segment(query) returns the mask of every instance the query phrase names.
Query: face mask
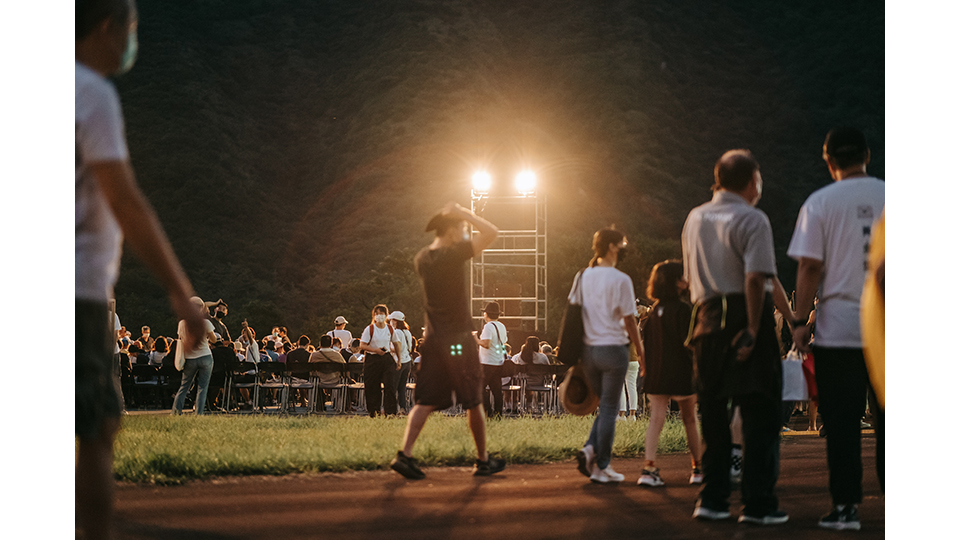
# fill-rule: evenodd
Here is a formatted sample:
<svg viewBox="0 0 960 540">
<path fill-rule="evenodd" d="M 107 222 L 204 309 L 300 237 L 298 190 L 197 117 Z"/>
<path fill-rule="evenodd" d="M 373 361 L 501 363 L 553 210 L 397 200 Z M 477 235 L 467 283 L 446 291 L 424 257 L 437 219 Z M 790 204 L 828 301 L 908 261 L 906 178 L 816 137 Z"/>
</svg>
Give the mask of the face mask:
<svg viewBox="0 0 960 540">
<path fill-rule="evenodd" d="M 629 249 L 625 246 L 626 247 L 622 247 L 618 250 L 618 254 L 617 263 L 618 265 L 622 263 L 629 253 Z"/>
<path fill-rule="evenodd" d="M 279 334 L 279 332 L 277 331 L 275 331 L 271 334 L 275 337 L 277 337 Z"/>
<path fill-rule="evenodd" d="M 117 75 L 121 75 L 127 73 L 133 66 L 137 57 L 138 47 L 138 43 L 136 30 L 134 27 L 128 34 L 128 38 L 126 48 L 122 56 L 120 66 Z"/>
<path fill-rule="evenodd" d="M 375 315 L 374 320 L 377 323 L 384 323 L 386 319 L 386 315 L 382 314 L 379 314 Z"/>
<path fill-rule="evenodd" d="M 216 311 L 215 316 L 217 319 L 222 319 L 226 314 L 222 312 L 217 312 Z"/>
<path fill-rule="evenodd" d="M 471 240 L 470 236 L 471 236 L 469 231 L 465 229 L 462 233 L 462 240 L 465 241 L 469 241 Z"/>
</svg>

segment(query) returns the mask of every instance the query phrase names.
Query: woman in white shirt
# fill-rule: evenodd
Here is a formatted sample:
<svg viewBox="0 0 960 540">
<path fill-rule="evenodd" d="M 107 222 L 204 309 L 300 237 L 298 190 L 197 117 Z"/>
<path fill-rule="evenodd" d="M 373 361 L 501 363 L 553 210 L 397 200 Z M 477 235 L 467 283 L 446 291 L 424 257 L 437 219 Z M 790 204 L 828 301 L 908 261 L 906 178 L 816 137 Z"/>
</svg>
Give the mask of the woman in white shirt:
<svg viewBox="0 0 960 540">
<path fill-rule="evenodd" d="M 397 333 L 386 322 L 388 310 L 384 304 L 377 304 L 372 311 L 372 323 L 365 328 L 361 336 L 361 350 L 365 352 L 363 372 L 365 396 L 369 415 L 373 418 L 379 414 L 382 402 L 385 415 L 397 415 L 397 391 L 396 374 L 400 367 L 399 361 L 392 356 L 391 350 L 397 351 L 399 346 Z M 381 383 L 383 387 L 381 394 Z"/>
<path fill-rule="evenodd" d="M 398 409 L 405 412 L 409 410 L 410 406 L 407 399 L 407 384 L 410 374 L 412 363 L 412 359 L 411 352 L 413 348 L 413 339 L 408 326 L 405 322 L 405 317 L 403 313 L 399 311 L 394 311 L 388 317 L 388 322 L 394 330 L 396 342 L 399 346 L 396 356 L 400 363 L 400 367 L 397 373 L 397 395 Z"/>
<path fill-rule="evenodd" d="M 610 465 L 620 395 L 630 359 L 629 346 L 632 342 L 639 352 L 640 371 L 643 372 L 643 354 L 637 327 L 634 287 L 630 276 L 615 268 L 626 252 L 627 242 L 624 233 L 611 228 L 605 228 L 596 232 L 593 238 L 594 257 L 574 285 L 569 297 L 573 301 L 582 301 L 582 312 L 584 328 L 584 345 L 582 355 L 582 365 L 591 387 L 600 398 L 599 410 L 584 448 L 578 454 L 578 470 L 596 483 L 618 483 L 624 481 L 624 476 L 614 471 Z"/>
<path fill-rule="evenodd" d="M 206 339 L 201 340 L 200 344 L 196 349 L 183 351 L 185 362 L 182 373 L 181 386 L 174 400 L 173 415 L 181 415 L 186 396 L 194 380 L 197 379 L 198 392 L 196 402 L 196 415 L 203 415 L 209 382 L 213 371 L 213 357 L 208 343 L 216 341 L 213 324 L 204 316 Z M 178 333 L 181 347 L 186 339 L 186 321 L 180 320 L 178 327 Z M 203 301 L 195 296 L 190 299 L 205 316 L 206 312 Z"/>
</svg>

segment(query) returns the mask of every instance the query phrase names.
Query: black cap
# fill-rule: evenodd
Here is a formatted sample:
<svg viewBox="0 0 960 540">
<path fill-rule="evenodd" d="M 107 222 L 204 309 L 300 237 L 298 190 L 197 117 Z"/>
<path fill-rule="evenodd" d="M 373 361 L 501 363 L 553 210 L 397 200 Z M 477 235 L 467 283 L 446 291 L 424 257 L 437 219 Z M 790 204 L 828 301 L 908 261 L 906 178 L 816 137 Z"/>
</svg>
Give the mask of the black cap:
<svg viewBox="0 0 960 540">
<path fill-rule="evenodd" d="M 440 212 L 431 218 L 426 227 L 425 232 L 428 232 L 436 230 L 445 230 L 451 226 L 463 220 L 451 217 L 443 212 Z"/>
<path fill-rule="evenodd" d="M 491 316 L 500 316 L 500 308 L 498 303 L 494 302 L 489 302 L 484 306 L 483 312 Z"/>
<path fill-rule="evenodd" d="M 865 135 L 859 129 L 845 126 L 833 129 L 827 135 L 824 145 L 824 151 L 827 155 L 835 158 L 852 157 L 857 157 L 866 153 L 869 149 Z"/>
</svg>

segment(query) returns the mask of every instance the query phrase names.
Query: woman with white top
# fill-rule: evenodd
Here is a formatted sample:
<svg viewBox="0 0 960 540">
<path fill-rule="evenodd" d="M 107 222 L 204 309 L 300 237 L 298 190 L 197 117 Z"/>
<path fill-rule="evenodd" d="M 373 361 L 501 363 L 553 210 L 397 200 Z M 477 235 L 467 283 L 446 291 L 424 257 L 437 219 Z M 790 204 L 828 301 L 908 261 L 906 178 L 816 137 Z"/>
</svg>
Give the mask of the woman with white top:
<svg viewBox="0 0 960 540">
<path fill-rule="evenodd" d="M 384 304 L 377 304 L 372 311 L 372 323 L 362 331 L 360 348 L 365 354 L 363 370 L 364 388 L 369 416 L 374 417 L 380 414 L 382 402 L 385 415 L 397 415 L 397 391 L 396 375 L 401 363 L 390 353 L 399 349 L 398 335 L 386 322 L 388 310 Z"/>
<path fill-rule="evenodd" d="M 183 351 L 185 362 L 183 369 L 181 386 L 174 400 L 173 415 L 181 415 L 186 396 L 195 379 L 197 380 L 198 392 L 196 402 L 196 415 L 203 415 L 208 386 L 213 370 L 213 357 L 208 343 L 216 341 L 213 325 L 205 316 L 203 322 L 206 339 L 202 339 L 199 346 L 195 349 Z M 180 320 L 178 327 L 178 335 L 181 347 L 186 341 L 186 320 Z M 195 296 L 190 299 L 204 315 L 206 311 L 202 299 Z"/>
<path fill-rule="evenodd" d="M 593 238 L 594 257 L 575 283 L 568 298 L 572 301 L 581 301 L 584 330 L 582 361 L 584 372 L 593 391 L 600 397 L 599 410 L 584 448 L 578 454 L 578 470 L 596 483 L 618 483 L 624 481 L 624 476 L 614 471 L 610 464 L 620 395 L 630 359 L 629 345 L 633 343 L 639 353 L 640 372 L 643 372 L 644 358 L 637 327 L 634 287 L 630 277 L 615 267 L 626 253 L 627 243 L 624 233 L 611 228 L 605 228 L 596 232 Z"/>
<path fill-rule="evenodd" d="M 487 417 L 503 417 L 503 398 L 501 376 L 502 368 L 505 358 L 505 346 L 507 338 L 507 332 L 505 326 L 498 321 L 500 314 L 499 304 L 495 302 L 488 302 L 485 307 L 483 313 L 484 325 L 479 337 L 475 336 L 479 349 L 479 356 L 482 369 L 484 388 L 490 388 L 484 391 L 484 407 Z M 491 392 L 493 396 L 493 406 L 490 405 L 490 396 Z"/>
<path fill-rule="evenodd" d="M 398 409 L 406 412 L 410 409 L 407 399 L 407 389 L 406 385 L 408 381 L 412 365 L 412 359 L 411 352 L 413 349 L 413 339 L 408 326 L 405 322 L 405 317 L 403 313 L 399 311 L 394 311 L 388 317 L 388 322 L 394 330 L 395 336 L 398 340 L 399 348 L 396 356 L 400 363 L 400 367 L 397 373 L 397 395 Z"/>
</svg>

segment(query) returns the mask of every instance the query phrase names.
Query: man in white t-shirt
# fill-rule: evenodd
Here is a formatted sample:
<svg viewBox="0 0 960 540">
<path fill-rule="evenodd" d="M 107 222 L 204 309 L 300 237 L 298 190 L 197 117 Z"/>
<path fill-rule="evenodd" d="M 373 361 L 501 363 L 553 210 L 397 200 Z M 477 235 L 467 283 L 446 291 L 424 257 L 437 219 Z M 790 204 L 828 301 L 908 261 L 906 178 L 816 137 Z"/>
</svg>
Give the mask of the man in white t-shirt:
<svg viewBox="0 0 960 540">
<path fill-rule="evenodd" d="M 360 338 L 361 350 L 365 352 L 363 372 L 365 394 L 368 412 L 372 418 L 380 415 L 381 402 L 383 405 L 383 414 L 390 416 L 398 413 L 396 376 L 400 368 L 400 360 L 393 355 L 400 349 L 398 334 L 385 322 L 389 311 L 385 305 L 377 304 L 372 311 L 373 322 L 365 328 Z"/>
<path fill-rule="evenodd" d="M 885 182 L 866 174 L 870 154 L 865 135 L 855 128 L 841 127 L 833 130 L 827 135 L 822 154 L 834 183 L 814 192 L 802 206 L 787 254 L 799 262 L 796 292 L 796 316 L 793 322 L 793 340 L 801 351 L 810 352 L 811 329 L 807 322 L 818 287 L 820 291 L 816 320 L 816 342 L 812 348 L 819 400 L 819 408 L 827 439 L 827 454 L 833 510 L 821 518 L 819 526 L 832 529 L 860 529 L 857 507 L 862 501 L 861 422 L 869 386 L 860 333 L 860 299 L 865 279 L 873 222 L 881 216 L 885 202 Z M 878 437 L 878 472 L 883 482 L 882 439 Z"/>
<path fill-rule="evenodd" d="M 129 70 L 136 56 L 137 9 L 130 0 L 80 0 L 76 1 L 75 70 L 75 433 L 78 439 L 76 461 L 75 494 L 78 527 L 86 538 L 112 537 L 113 491 L 113 440 L 120 423 L 121 404 L 114 369 L 112 345 L 115 339 L 110 327 L 108 304 L 119 272 L 121 246 L 124 238 L 166 289 L 175 314 L 186 321 L 189 347 L 195 347 L 204 336 L 202 315 L 189 301 L 194 292 L 173 252 L 154 211 L 138 187 L 129 160 L 118 93 L 106 77 Z"/>
<path fill-rule="evenodd" d="M 342 316 L 338 316 L 335 320 L 335 329 L 326 333 L 333 338 L 340 338 L 341 347 L 345 348 L 349 347 L 353 340 L 353 337 L 351 332 L 345 329 L 345 327 L 348 323 L 346 319 Z"/>
<path fill-rule="evenodd" d="M 485 307 L 483 313 L 484 325 L 477 340 L 479 356 L 483 374 L 484 396 L 484 407 L 487 417 L 503 417 L 503 402 L 501 374 L 505 356 L 504 346 L 507 340 L 507 331 L 504 325 L 498 321 L 500 314 L 499 305 L 495 302 L 488 302 Z M 490 394 L 493 394 L 493 405 L 491 409 Z"/>
</svg>

